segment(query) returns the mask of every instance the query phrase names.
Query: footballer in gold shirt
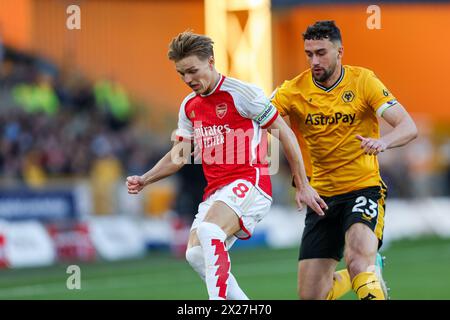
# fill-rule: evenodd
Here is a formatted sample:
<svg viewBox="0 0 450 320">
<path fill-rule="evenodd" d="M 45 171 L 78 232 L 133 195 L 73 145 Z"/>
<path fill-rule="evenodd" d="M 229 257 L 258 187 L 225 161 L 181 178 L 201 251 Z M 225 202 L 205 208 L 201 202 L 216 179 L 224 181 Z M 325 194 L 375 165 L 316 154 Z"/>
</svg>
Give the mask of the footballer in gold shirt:
<svg viewBox="0 0 450 320">
<path fill-rule="evenodd" d="M 289 117 L 290 126 L 297 136 L 304 155 L 306 170 L 311 179 L 311 185 L 325 201 L 328 208 L 323 216 L 318 215 L 308 207 L 300 247 L 298 273 L 298 294 L 301 299 L 337 299 L 353 288 L 360 300 L 380 300 L 389 298 L 381 272 L 379 249 L 383 238 L 386 188 L 380 176 L 377 154 L 406 144 L 417 136 L 417 128 L 409 114 L 370 69 L 341 64 L 344 51 L 340 30 L 333 21 L 319 21 L 308 27 L 303 35 L 305 51 L 310 68 L 291 80 L 285 82 L 273 93 L 271 102 L 283 116 Z M 394 129 L 380 137 L 378 118 L 382 118 Z M 347 267 L 343 270 L 334 272 L 338 262 L 344 257 Z"/>
<path fill-rule="evenodd" d="M 379 128 L 377 115 L 382 115 L 385 110 L 397 104 L 395 97 L 391 94 L 373 72 L 365 68 L 350 66 L 343 66 L 338 80 L 331 88 L 325 88 L 312 77 L 311 69 L 286 82 L 277 90 L 272 102 L 283 116 L 289 116 L 294 132 L 302 135 L 306 143 L 312 167 L 311 178 L 311 185 L 317 190 L 319 194 L 328 197 L 349 192 L 371 186 L 382 186 L 377 158 L 364 152 L 360 147 L 360 142 L 355 136 L 379 138 Z"/>
</svg>

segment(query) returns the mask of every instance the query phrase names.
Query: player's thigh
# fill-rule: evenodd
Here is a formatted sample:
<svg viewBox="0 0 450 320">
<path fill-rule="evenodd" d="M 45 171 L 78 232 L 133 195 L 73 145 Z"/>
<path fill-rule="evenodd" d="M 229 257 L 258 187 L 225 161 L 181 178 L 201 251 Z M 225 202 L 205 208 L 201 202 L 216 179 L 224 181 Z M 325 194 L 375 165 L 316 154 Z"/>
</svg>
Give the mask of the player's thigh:
<svg viewBox="0 0 450 320">
<path fill-rule="evenodd" d="M 377 250 L 381 245 L 383 235 L 385 206 L 384 205 L 385 193 L 384 189 L 377 187 L 370 187 L 356 192 L 353 198 L 346 207 L 344 221 L 345 243 L 345 253 L 346 259 L 357 257 L 365 258 L 372 257 L 374 261 Z"/>
<path fill-rule="evenodd" d="M 325 299 L 333 284 L 333 276 L 337 263 L 342 257 L 344 246 L 344 235 L 342 231 L 342 226 L 339 217 L 342 213 L 343 205 L 329 203 L 329 208 L 326 213 L 325 217 L 318 217 L 309 207 L 305 220 L 305 227 L 303 233 L 300 247 L 298 271 L 298 294 L 301 299 Z"/>
<path fill-rule="evenodd" d="M 213 203 L 206 216 L 205 221 L 213 222 L 219 225 L 226 233 L 229 236 L 233 235 L 241 239 L 248 239 L 252 234 L 258 222 L 262 220 L 269 211 L 271 206 L 271 200 L 262 193 L 250 182 L 242 179 L 238 179 L 223 188 L 212 197 Z"/>
<path fill-rule="evenodd" d="M 353 223 L 350 227 L 346 232 L 345 237 L 345 248 L 344 253 L 346 261 L 352 260 L 360 258 L 369 259 L 369 263 L 374 264 L 376 255 L 378 248 L 378 244 L 379 240 L 373 231 L 370 227 L 363 223 Z"/>
<path fill-rule="evenodd" d="M 199 204 L 198 212 L 196 215 L 191 227 L 187 247 L 187 249 L 197 246 L 201 246 L 197 233 L 197 229 L 200 224 L 204 221 L 210 209 L 214 203 L 215 196 L 209 198 Z M 236 240 L 236 236 L 228 236 L 226 240 L 226 245 L 228 250 L 233 245 Z"/>
<path fill-rule="evenodd" d="M 361 248 L 368 246 L 372 247 L 372 243 L 376 242 L 378 250 L 381 246 L 383 237 L 385 212 L 385 202 L 386 192 L 385 188 L 375 187 L 368 187 L 354 192 L 352 198 L 348 202 L 344 211 L 344 221 L 343 225 L 346 243 L 350 241 L 357 247 L 357 240 L 362 241 Z"/>
<path fill-rule="evenodd" d="M 332 289 L 334 271 L 338 263 L 335 259 L 327 258 L 319 258 L 317 259 L 310 259 L 300 260 L 298 266 L 298 293 L 300 298 L 305 300 L 316 299 L 325 299 L 328 293 Z"/>
<path fill-rule="evenodd" d="M 309 208 L 308 209 L 305 220 L 305 228 L 304 228 L 300 245 L 299 256 L 299 260 L 322 259 L 333 259 L 337 261 L 342 259 L 345 239 L 341 221 L 339 218 L 342 209 L 340 205 L 330 205 L 324 218 L 319 216 Z"/>
<path fill-rule="evenodd" d="M 233 210 L 224 203 L 219 201 L 215 201 L 209 208 L 202 220 L 203 222 L 207 222 L 215 224 L 221 228 L 226 234 L 228 239 L 233 234 L 240 230 L 239 220 Z M 192 226 L 190 233 L 187 247 L 188 249 L 200 245 L 200 242 L 197 233 L 197 227 L 201 221 Z"/>
<path fill-rule="evenodd" d="M 231 209 L 228 205 L 221 201 L 214 201 L 212 205 L 209 209 L 205 217 L 204 221 L 207 222 L 213 223 L 220 227 L 224 231 L 228 237 L 234 234 L 240 230 L 239 218 L 236 214 L 233 209 Z"/>
</svg>

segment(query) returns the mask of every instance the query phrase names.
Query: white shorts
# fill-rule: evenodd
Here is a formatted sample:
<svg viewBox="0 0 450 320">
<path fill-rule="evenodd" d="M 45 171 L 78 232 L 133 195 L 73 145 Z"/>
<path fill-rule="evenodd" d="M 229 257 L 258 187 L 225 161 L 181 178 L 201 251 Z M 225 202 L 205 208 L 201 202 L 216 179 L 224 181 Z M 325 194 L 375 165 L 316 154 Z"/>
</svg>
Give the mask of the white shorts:
<svg viewBox="0 0 450 320">
<path fill-rule="evenodd" d="M 237 238 L 245 240 L 250 238 L 257 223 L 263 219 L 269 211 L 271 206 L 272 200 L 266 196 L 247 180 L 239 179 L 223 187 L 215 192 L 199 205 L 198 211 L 192 224 L 191 231 L 197 228 L 199 224 L 203 221 L 209 209 L 215 201 L 222 201 L 227 205 L 235 212 L 238 217 L 241 228 L 235 235 L 226 240 L 228 249 Z"/>
</svg>

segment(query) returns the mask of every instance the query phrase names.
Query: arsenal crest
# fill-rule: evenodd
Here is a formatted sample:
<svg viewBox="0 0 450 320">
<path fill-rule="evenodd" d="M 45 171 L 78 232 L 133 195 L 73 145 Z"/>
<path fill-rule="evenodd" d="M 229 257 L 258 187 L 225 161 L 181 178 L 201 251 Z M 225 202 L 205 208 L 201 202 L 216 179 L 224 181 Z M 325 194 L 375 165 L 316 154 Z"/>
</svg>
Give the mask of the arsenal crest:
<svg viewBox="0 0 450 320">
<path fill-rule="evenodd" d="M 216 106 L 216 113 L 217 117 L 221 119 L 226 115 L 227 111 L 227 104 L 225 103 L 223 103 Z"/>
</svg>

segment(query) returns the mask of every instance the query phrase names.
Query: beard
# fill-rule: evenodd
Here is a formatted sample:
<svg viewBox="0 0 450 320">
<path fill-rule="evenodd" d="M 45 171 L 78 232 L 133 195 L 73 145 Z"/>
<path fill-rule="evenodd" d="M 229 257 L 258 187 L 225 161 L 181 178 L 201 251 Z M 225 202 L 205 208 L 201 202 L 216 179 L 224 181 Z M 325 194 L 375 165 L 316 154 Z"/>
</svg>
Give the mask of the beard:
<svg viewBox="0 0 450 320">
<path fill-rule="evenodd" d="M 326 82 L 331 76 L 334 72 L 336 68 L 336 64 L 327 69 L 323 69 L 323 71 L 322 75 L 318 76 L 315 76 L 313 72 L 313 75 L 314 79 L 319 82 Z"/>
</svg>

